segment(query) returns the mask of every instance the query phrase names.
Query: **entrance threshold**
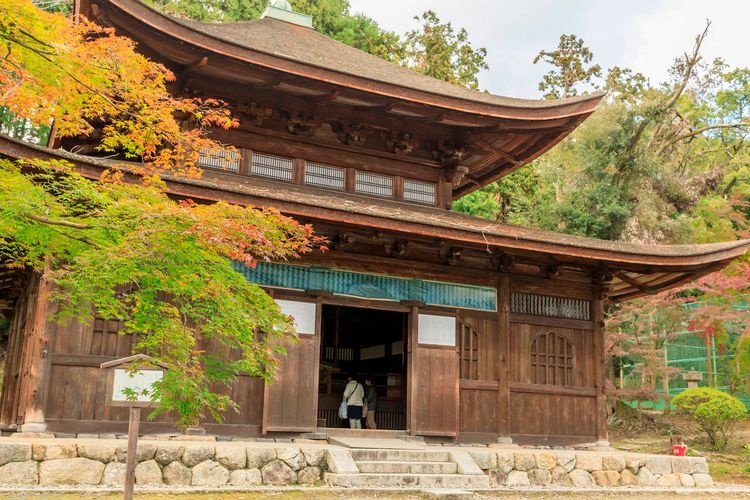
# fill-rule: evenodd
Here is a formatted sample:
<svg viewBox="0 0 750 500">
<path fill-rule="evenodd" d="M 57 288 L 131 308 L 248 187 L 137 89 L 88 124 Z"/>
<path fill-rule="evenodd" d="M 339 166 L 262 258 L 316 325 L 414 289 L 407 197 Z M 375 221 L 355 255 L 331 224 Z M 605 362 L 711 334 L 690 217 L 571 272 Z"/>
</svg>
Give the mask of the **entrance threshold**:
<svg viewBox="0 0 750 500">
<path fill-rule="evenodd" d="M 423 442 L 406 441 L 396 438 L 372 437 L 363 437 L 333 436 L 328 439 L 329 444 L 356 449 L 387 449 L 404 450 L 424 449 L 427 445 Z"/>
<path fill-rule="evenodd" d="M 405 440 L 413 437 L 405 430 L 370 429 L 357 429 L 333 427 L 329 428 L 319 427 L 316 432 L 326 434 L 330 436 L 357 437 L 379 439 L 401 439 Z"/>
</svg>

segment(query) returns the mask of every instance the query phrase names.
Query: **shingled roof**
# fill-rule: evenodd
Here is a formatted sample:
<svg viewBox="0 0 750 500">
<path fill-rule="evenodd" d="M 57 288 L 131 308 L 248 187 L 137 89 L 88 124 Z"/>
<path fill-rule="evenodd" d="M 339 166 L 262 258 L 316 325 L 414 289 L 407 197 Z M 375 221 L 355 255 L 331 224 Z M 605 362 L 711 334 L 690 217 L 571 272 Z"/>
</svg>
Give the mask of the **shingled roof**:
<svg viewBox="0 0 750 500">
<path fill-rule="evenodd" d="M 603 93 L 553 100 L 511 98 L 473 90 L 445 82 L 402 67 L 332 39 L 310 28 L 268 17 L 249 21 L 224 23 L 199 22 L 165 15 L 137 0 L 100 0 L 93 2 L 82 0 L 80 9 L 84 9 L 90 4 L 96 4 L 96 12 L 104 12 L 101 21 L 107 21 L 116 12 L 178 39 L 198 44 L 204 47 L 229 56 L 245 58 L 252 52 L 266 55 L 276 60 L 294 63 L 325 70 L 330 76 L 339 75 L 331 82 L 345 86 L 349 84 L 362 90 L 378 90 L 358 84 L 365 79 L 391 86 L 483 105 L 483 108 L 474 108 L 475 113 L 483 111 L 490 116 L 517 116 L 514 110 L 524 112 L 524 119 L 545 119 L 552 109 L 557 117 L 579 115 L 584 108 L 591 112 L 602 98 Z M 216 42 L 225 42 L 240 50 L 232 50 L 224 44 L 211 43 L 211 38 Z M 262 62 L 273 68 L 273 60 L 253 61 Z M 285 70 L 302 69 L 298 67 L 286 67 Z M 184 27 L 186 31 L 175 29 L 178 25 Z M 118 26 L 125 17 L 114 22 Z"/>
<path fill-rule="evenodd" d="M 229 23 L 209 23 L 173 18 L 177 22 L 193 30 L 244 48 L 336 72 L 402 87 L 469 101 L 496 106 L 525 109 L 551 109 L 586 102 L 599 102 L 603 93 L 554 100 L 524 99 L 501 96 L 470 89 L 428 76 L 392 63 L 323 35 L 312 29 L 271 18 Z"/>
</svg>

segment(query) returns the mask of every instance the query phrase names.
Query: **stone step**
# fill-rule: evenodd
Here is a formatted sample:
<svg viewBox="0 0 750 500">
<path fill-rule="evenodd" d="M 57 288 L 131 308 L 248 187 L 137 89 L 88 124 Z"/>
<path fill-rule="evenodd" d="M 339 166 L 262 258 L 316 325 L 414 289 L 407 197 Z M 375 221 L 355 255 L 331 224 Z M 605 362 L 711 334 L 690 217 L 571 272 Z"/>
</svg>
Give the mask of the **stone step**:
<svg viewBox="0 0 750 500">
<path fill-rule="evenodd" d="M 489 477 L 485 475 L 439 474 L 379 474 L 373 473 L 345 474 L 325 473 L 324 477 L 327 485 L 334 486 L 360 488 L 381 487 L 408 487 L 476 489 L 489 488 Z"/>
<path fill-rule="evenodd" d="M 457 474 L 457 464 L 450 462 L 423 462 L 401 461 L 359 461 L 357 463 L 360 473 L 383 473 L 438 474 Z"/>
<path fill-rule="evenodd" d="M 382 462 L 386 461 L 403 462 L 452 462 L 451 456 L 449 451 L 443 451 L 384 449 L 350 449 L 351 455 L 355 461 L 378 461 Z"/>
</svg>

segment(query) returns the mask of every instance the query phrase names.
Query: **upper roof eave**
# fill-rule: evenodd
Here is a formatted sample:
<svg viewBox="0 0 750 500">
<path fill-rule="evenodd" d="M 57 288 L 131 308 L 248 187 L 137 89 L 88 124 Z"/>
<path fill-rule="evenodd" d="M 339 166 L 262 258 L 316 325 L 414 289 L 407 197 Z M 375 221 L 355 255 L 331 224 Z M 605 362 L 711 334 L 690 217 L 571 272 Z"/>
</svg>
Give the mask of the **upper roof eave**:
<svg viewBox="0 0 750 500">
<path fill-rule="evenodd" d="M 127 16 L 134 22 L 144 24 L 166 36 L 216 54 L 298 76 L 353 89 L 435 107 L 497 118 L 535 120 L 582 116 L 592 113 L 604 96 L 604 92 L 555 100 L 533 100 L 498 96 L 449 84 L 403 68 L 328 38 L 312 30 L 269 18 L 239 23 L 227 23 L 220 26 L 257 26 L 273 24 L 273 30 L 282 27 L 287 31 L 284 38 L 288 39 L 300 33 L 328 46 L 332 45 L 348 54 L 356 50 L 356 62 L 360 70 L 368 62 L 385 68 L 381 79 L 356 70 L 345 72 L 317 61 L 296 58 L 264 46 L 250 47 L 231 37 L 217 35 L 216 23 L 201 23 L 170 17 L 136 0 L 98 0 L 97 4 L 100 9 L 109 5 Z"/>
</svg>

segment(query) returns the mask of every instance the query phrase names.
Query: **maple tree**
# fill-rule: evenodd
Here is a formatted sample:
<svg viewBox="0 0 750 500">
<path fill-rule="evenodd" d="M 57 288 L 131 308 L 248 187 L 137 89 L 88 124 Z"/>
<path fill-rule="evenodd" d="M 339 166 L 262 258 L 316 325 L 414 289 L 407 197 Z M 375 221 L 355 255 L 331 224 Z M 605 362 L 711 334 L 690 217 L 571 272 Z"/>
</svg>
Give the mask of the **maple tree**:
<svg viewBox="0 0 750 500">
<path fill-rule="evenodd" d="M 607 319 L 606 351 L 609 358 L 619 358 L 628 357 L 638 362 L 634 372 L 642 374 L 644 381 L 652 382 L 637 388 L 621 388 L 619 395 L 624 399 L 656 399 L 656 381 L 660 379 L 663 385 L 663 399 L 669 400 L 668 379 L 680 371 L 667 365 L 663 350 L 665 342 L 674 341 L 684 330 L 700 335 L 704 342 L 707 373 L 709 386 L 715 386 L 718 368 L 712 363 L 712 346 L 717 345 L 720 356 L 729 360 L 722 373 L 730 392 L 735 392 L 747 385 L 750 372 L 750 321 L 736 306 L 750 289 L 750 264 L 741 260 L 724 270 L 708 274 L 686 285 L 630 301 L 611 309 Z M 727 332 L 731 328 L 740 332 L 736 340 L 731 340 Z"/>
<path fill-rule="evenodd" d="M 165 86 L 176 78 L 170 71 L 136 52 L 134 41 L 115 34 L 113 29 L 100 27 L 82 17 L 73 22 L 62 14 L 45 12 L 26 0 L 0 3 L 0 43 L 4 46 L 5 54 L 0 60 L 0 103 L 17 116 L 29 120 L 36 125 L 46 125 L 54 121 L 55 131 L 59 136 L 80 137 L 95 135 L 99 138 L 99 150 L 104 153 L 117 153 L 127 158 L 142 160 L 150 169 L 184 175 L 198 175 L 196 164 L 201 150 L 213 150 L 222 147 L 206 137 L 206 128 L 212 126 L 230 128 L 237 124 L 223 104 L 218 100 L 174 97 Z"/>
<path fill-rule="evenodd" d="M 324 244 L 308 227 L 276 212 L 222 203 L 204 204 L 169 199 L 159 173 L 172 176 L 201 175 L 195 164 L 201 150 L 223 147 L 206 138 L 206 127 L 234 127 L 234 120 L 219 101 L 179 98 L 167 92 L 172 73 L 134 52 L 134 43 L 83 19 L 75 21 L 39 10 L 27 0 L 0 3 L 0 40 L 6 51 L 0 58 L 0 103 L 17 116 L 38 125 L 53 122 L 58 136 L 97 137 L 100 151 L 140 161 L 126 165 L 142 177 L 136 182 L 120 168 L 108 171 L 97 182 L 77 175 L 73 166 L 62 161 L 17 163 L 0 159 L 0 265 L 32 269 L 55 284 L 54 298 L 59 304 L 58 321 L 91 321 L 92 307 L 101 318 L 123 320 L 121 335 L 133 335 L 135 351 L 146 353 L 172 367 L 155 387 L 160 403 L 154 414 L 175 411 L 182 426 L 195 426 L 210 416 L 218 421 L 234 404 L 224 389 L 241 373 L 271 379 L 287 343 L 297 340 L 292 321 L 264 291 L 235 271 L 233 262 L 253 266 L 259 260 L 291 260 Z"/>
</svg>

